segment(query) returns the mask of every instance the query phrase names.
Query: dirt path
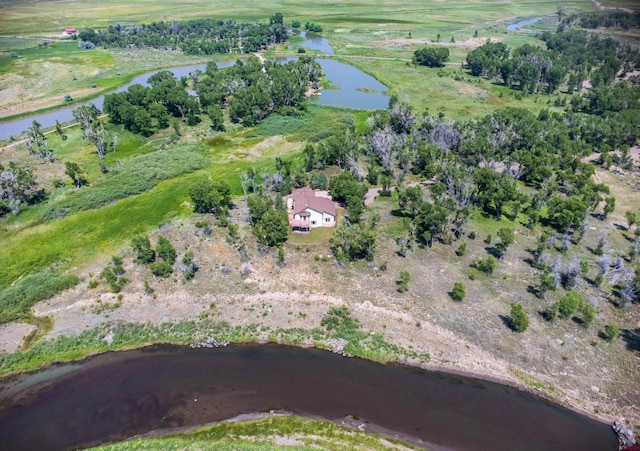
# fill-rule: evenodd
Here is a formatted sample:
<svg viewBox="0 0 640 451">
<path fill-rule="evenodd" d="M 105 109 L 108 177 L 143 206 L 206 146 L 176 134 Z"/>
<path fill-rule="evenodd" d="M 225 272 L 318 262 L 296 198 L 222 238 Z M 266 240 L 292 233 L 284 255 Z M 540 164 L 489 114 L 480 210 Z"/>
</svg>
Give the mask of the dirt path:
<svg viewBox="0 0 640 451">
<path fill-rule="evenodd" d="M 604 6 L 599 2 L 596 0 L 592 0 L 592 1 L 600 11 L 621 11 L 633 14 L 634 10 L 630 8 L 620 7 L 614 7 Z"/>
</svg>

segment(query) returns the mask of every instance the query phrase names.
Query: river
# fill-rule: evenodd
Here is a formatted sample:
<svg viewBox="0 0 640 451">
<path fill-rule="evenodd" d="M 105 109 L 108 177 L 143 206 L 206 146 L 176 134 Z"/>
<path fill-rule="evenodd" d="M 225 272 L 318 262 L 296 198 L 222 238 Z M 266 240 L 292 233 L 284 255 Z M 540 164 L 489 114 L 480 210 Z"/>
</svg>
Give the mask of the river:
<svg viewBox="0 0 640 451">
<path fill-rule="evenodd" d="M 332 419 L 353 415 L 365 421 L 433 445 L 436 449 L 461 450 L 615 450 L 617 441 L 611 427 L 514 388 L 486 381 L 397 365 L 384 365 L 356 358 L 346 358 L 324 351 L 273 345 L 233 345 L 224 348 L 202 349 L 160 346 L 140 350 L 103 354 L 79 363 L 63 365 L 3 382 L 0 386 L 0 444 L 7 450 L 68 449 L 121 440 L 150 431 L 208 423 L 250 412 L 266 412 L 277 409 Z"/>
<path fill-rule="evenodd" d="M 339 89 L 322 91 L 322 95 L 312 97 L 309 102 L 330 106 L 335 106 L 362 109 L 387 109 L 389 99 L 385 94 L 387 87 L 371 76 L 350 65 L 333 60 L 319 59 L 318 62 L 321 66 L 326 78 Z M 45 128 L 54 126 L 57 119 L 60 123 L 71 122 L 74 118 L 71 112 L 81 105 L 75 105 L 45 113 L 37 114 L 25 118 L 0 123 L 0 139 L 7 139 L 12 136 L 17 136 L 28 129 L 35 119 Z M 333 53 L 327 40 L 311 33 L 303 45 L 313 48 L 317 47 Z M 177 79 L 187 75 L 197 69 L 205 72 L 206 64 L 164 69 L 173 72 Z M 134 83 L 148 86 L 147 79 L 159 71 L 157 70 L 142 75 L 136 78 L 131 82 L 111 92 L 120 92 L 125 90 Z M 84 105 L 94 104 L 97 108 L 102 109 L 104 96 L 99 96 Z M 221 69 L 236 64 L 234 60 L 217 64 Z"/>
</svg>

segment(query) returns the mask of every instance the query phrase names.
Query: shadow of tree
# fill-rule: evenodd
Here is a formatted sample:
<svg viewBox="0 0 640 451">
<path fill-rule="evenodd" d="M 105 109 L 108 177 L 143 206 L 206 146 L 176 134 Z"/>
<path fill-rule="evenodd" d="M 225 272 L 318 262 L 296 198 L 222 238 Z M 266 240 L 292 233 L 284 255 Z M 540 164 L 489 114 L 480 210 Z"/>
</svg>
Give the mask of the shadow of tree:
<svg viewBox="0 0 640 451">
<path fill-rule="evenodd" d="M 499 317 L 505 325 L 507 327 L 513 331 L 515 331 L 514 327 L 513 326 L 513 321 L 511 317 L 510 316 L 500 315 L 499 316 Z"/>
<path fill-rule="evenodd" d="M 636 328 L 635 330 L 624 329 L 621 331 L 621 335 L 622 339 L 626 342 L 626 346 L 627 350 L 638 353 L 640 354 L 640 328 Z"/>
</svg>

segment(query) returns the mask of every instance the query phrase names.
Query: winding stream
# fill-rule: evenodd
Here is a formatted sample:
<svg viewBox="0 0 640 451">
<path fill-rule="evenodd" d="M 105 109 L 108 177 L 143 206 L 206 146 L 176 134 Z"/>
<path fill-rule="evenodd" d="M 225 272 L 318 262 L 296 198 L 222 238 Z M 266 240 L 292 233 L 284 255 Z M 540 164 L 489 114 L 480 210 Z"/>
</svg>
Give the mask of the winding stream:
<svg viewBox="0 0 640 451">
<path fill-rule="evenodd" d="M 243 345 L 209 349 L 194 349 L 168 346 L 99 355 L 78 364 L 67 364 L 4 382 L 0 387 L 0 439 L 3 449 L 20 450 L 76 448 L 120 440 L 148 431 L 208 423 L 250 412 L 266 412 L 277 409 L 332 419 L 353 415 L 365 421 L 420 440 L 436 449 L 459 450 L 614 450 L 617 440 L 610 427 L 514 388 L 486 381 L 396 365 L 384 365 L 355 358 L 348 359 L 323 351 L 272 345 Z"/>
</svg>

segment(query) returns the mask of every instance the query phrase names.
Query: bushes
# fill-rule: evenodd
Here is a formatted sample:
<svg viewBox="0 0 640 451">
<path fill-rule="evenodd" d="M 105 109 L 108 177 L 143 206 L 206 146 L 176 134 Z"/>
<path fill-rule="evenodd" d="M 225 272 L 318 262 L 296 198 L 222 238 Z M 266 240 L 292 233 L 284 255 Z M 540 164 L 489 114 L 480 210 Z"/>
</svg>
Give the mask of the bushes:
<svg viewBox="0 0 640 451">
<path fill-rule="evenodd" d="M 463 301 L 466 295 L 466 287 L 464 283 L 462 282 L 455 282 L 451 294 L 451 296 L 454 300 L 459 301 Z"/>
<path fill-rule="evenodd" d="M 399 278 L 396 282 L 398 292 L 403 293 L 407 291 L 408 289 L 408 284 L 411 278 L 411 276 L 409 272 L 405 270 L 401 271 L 400 270 Z"/>
<path fill-rule="evenodd" d="M 19 281 L 13 286 L 0 291 L 0 324 L 27 318 L 31 307 L 40 301 L 48 299 L 58 293 L 71 288 L 79 283 L 79 278 L 74 275 L 60 275 L 53 273 L 38 273 L 25 277 Z"/>
<path fill-rule="evenodd" d="M 492 274 L 496 267 L 496 261 L 494 257 L 489 255 L 484 259 L 477 259 L 473 261 L 472 266 L 479 270 L 488 274 Z"/>
<path fill-rule="evenodd" d="M 528 328 L 529 324 L 529 320 L 527 315 L 522 305 L 515 303 L 511 303 L 511 326 L 515 331 L 520 332 L 524 332 Z"/>
<path fill-rule="evenodd" d="M 175 263 L 177 256 L 176 250 L 169 240 L 163 236 L 159 236 L 155 252 L 151 247 L 148 236 L 136 236 L 132 241 L 133 248 L 137 252 L 138 256 L 134 261 L 140 264 L 147 264 L 154 276 L 158 277 L 167 278 L 173 271 L 173 264 Z M 163 261 L 156 261 L 156 255 Z M 190 278 L 193 278 L 193 273 Z M 190 260 L 193 267 L 195 267 Z"/>
<path fill-rule="evenodd" d="M 124 277 L 125 270 L 122 264 L 123 262 L 121 258 L 114 256 L 113 255 L 111 263 L 108 266 L 104 268 L 99 277 L 109 284 L 110 288 L 113 293 L 119 293 L 122 289 L 130 280 Z"/>
</svg>

